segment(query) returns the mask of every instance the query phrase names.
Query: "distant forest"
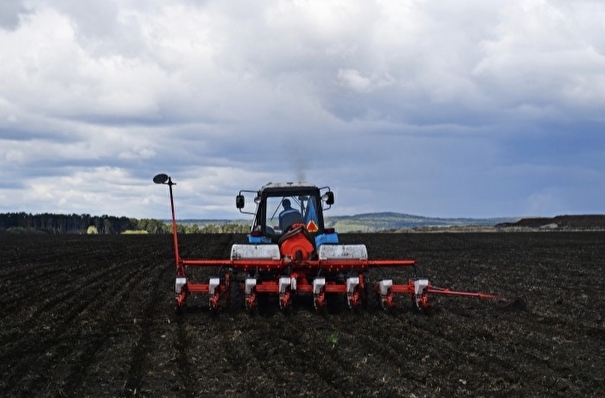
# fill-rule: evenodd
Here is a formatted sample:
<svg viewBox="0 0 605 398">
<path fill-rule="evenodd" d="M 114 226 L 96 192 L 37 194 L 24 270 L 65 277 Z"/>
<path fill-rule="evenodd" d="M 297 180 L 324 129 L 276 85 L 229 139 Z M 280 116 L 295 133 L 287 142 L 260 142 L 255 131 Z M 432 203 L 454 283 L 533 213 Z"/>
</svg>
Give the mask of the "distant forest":
<svg viewBox="0 0 605 398">
<path fill-rule="evenodd" d="M 156 234 L 171 233 L 171 225 L 163 221 L 155 219 L 139 219 L 124 217 L 118 217 L 106 215 L 98 216 L 92 216 L 88 214 L 55 214 L 49 213 L 35 214 L 19 212 L 17 213 L 0 213 L 0 232 L 29 233 L 74 234 L 110 234 L 133 233 L 143 233 Z M 216 225 L 212 224 L 200 226 L 196 223 L 187 225 L 177 224 L 178 233 L 245 233 L 249 231 L 249 226 L 234 224 Z"/>
</svg>

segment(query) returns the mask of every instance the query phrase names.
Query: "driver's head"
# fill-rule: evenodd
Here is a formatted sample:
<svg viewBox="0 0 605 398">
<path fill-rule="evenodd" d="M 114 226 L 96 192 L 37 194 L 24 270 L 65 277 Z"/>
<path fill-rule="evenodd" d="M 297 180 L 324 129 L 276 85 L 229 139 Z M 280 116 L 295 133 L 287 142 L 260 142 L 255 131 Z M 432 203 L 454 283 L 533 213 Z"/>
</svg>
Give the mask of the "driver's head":
<svg viewBox="0 0 605 398">
<path fill-rule="evenodd" d="M 286 209 L 287 209 L 291 207 L 291 203 L 289 199 L 284 199 L 282 202 L 282 204 L 285 210 Z"/>
</svg>

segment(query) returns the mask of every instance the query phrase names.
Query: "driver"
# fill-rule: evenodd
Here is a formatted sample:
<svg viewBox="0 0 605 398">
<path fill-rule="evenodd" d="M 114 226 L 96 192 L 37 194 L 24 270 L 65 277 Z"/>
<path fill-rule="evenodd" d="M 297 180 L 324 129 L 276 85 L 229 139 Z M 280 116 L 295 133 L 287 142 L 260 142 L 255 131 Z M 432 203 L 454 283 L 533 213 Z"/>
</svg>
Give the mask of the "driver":
<svg viewBox="0 0 605 398">
<path fill-rule="evenodd" d="M 284 231 L 295 222 L 303 222 L 303 219 L 301 213 L 295 209 L 291 207 L 291 203 L 289 199 L 285 198 L 282 202 L 283 208 L 279 215 L 279 220 L 280 230 Z"/>
</svg>

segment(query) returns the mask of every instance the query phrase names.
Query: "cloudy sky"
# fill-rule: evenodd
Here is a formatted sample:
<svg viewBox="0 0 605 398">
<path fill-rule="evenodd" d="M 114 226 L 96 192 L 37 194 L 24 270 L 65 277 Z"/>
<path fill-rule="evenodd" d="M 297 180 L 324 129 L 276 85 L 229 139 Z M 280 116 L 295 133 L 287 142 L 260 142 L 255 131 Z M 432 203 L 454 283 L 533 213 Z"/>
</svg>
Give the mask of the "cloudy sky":
<svg viewBox="0 0 605 398">
<path fill-rule="evenodd" d="M 233 200 L 240 189 L 256 189 L 267 182 L 304 180 L 331 187 L 337 196 L 331 215 L 386 211 L 441 217 L 549 216 L 564 214 L 605 213 L 605 4 L 600 0 L 460 0 L 455 2 L 430 0 L 238 0 L 195 1 L 191 0 L 0 0 L 0 212 L 52 212 L 168 219 L 170 212 L 167 187 L 153 184 L 152 176 L 163 171 L 174 179 L 178 218 L 241 218 Z"/>
</svg>

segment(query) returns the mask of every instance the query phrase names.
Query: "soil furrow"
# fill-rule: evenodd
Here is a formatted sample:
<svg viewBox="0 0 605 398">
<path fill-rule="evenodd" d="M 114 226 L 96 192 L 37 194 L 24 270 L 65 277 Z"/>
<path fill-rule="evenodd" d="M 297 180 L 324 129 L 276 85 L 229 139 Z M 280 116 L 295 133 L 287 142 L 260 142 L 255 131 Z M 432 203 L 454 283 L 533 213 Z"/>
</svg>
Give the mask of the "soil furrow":
<svg viewBox="0 0 605 398">
<path fill-rule="evenodd" d="M 153 347 L 155 343 L 152 339 L 152 328 L 154 328 L 154 321 L 157 320 L 157 311 L 161 304 L 161 300 L 166 299 L 163 290 L 165 286 L 164 282 L 169 274 L 172 275 L 173 267 L 160 266 L 153 270 L 152 287 L 143 312 L 140 318 L 140 330 L 138 339 L 131 354 L 131 362 L 128 369 L 126 382 L 124 388 L 124 392 L 125 396 L 135 396 L 139 393 L 143 392 L 142 385 L 142 380 L 147 371 L 152 367 L 149 362 L 153 362 L 155 358 L 149 354 L 154 351 Z M 144 293 L 139 291 L 134 291 L 133 294 L 139 294 Z"/>
<path fill-rule="evenodd" d="M 77 356 L 74 356 L 74 362 L 70 369 L 69 373 L 63 382 L 66 391 L 80 391 L 84 389 L 83 382 L 88 372 L 88 369 L 98 363 L 97 352 L 101 351 L 107 345 L 111 335 L 116 332 L 116 326 L 123 322 L 129 322 L 131 314 L 126 311 L 127 303 L 142 292 L 148 283 L 148 278 L 143 278 L 142 272 L 134 270 L 124 278 L 124 284 L 116 283 L 113 291 L 106 301 L 101 302 L 95 310 L 98 310 L 96 318 L 97 330 L 93 333 L 91 337 L 84 340 L 85 344 L 81 347 Z M 149 270 L 144 274 L 151 276 L 157 272 L 161 275 L 163 266 L 159 265 Z"/>
<path fill-rule="evenodd" d="M 272 396 L 339 396 L 412 397 L 503 396 L 596 397 L 605 395 L 605 319 L 603 315 L 605 280 L 605 233 L 548 233 L 438 234 L 341 234 L 343 243 L 365 243 L 372 258 L 416 258 L 435 286 L 491 292 L 509 297 L 505 301 L 433 296 L 433 310 L 427 315 L 416 313 L 407 297 L 397 297 L 398 308 L 392 313 L 377 311 L 351 314 L 342 299 L 323 314 L 313 311 L 309 300 L 297 300 L 295 310 L 287 316 L 278 311 L 276 300 L 271 300 L 253 317 L 242 310 L 210 314 L 207 296 L 190 296 L 188 309 L 180 318 L 174 315 L 174 262 L 171 236 L 3 236 L 0 245 L 5 260 L 0 268 L 0 369 L 0 396 L 186 396 L 249 397 Z M 246 237 L 234 235 L 183 235 L 181 255 L 188 258 L 228 258 L 231 244 Z M 401 282 L 411 276 L 408 268 L 370 272 L 372 281 L 380 274 Z M 204 269 L 191 273 L 201 281 L 220 270 Z"/>
<path fill-rule="evenodd" d="M 137 271 L 132 271 L 121 278 L 116 280 L 114 285 L 100 295 L 92 295 L 60 296 L 66 298 L 57 310 L 57 322 L 45 329 L 33 329 L 33 323 L 28 327 L 38 332 L 14 340 L 15 344 L 4 353 L 8 357 L 13 357 L 21 355 L 27 355 L 35 359 L 31 362 L 25 362 L 16 367 L 12 367 L 6 375 L 9 385 L 15 385 L 14 380 L 27 370 L 31 372 L 38 369 L 34 385 L 22 384 L 18 387 L 25 390 L 36 389 L 36 385 L 52 385 L 54 377 L 54 368 L 60 365 L 66 358 L 70 360 L 75 356 L 74 352 L 83 348 L 80 344 L 87 344 L 89 340 L 87 331 L 94 330 L 89 334 L 94 336 L 93 340 L 103 339 L 107 332 L 102 331 L 107 327 L 107 323 L 100 323 L 96 320 L 90 320 L 91 315 L 96 317 L 99 313 L 103 314 L 107 308 L 107 303 L 119 303 L 120 301 L 112 299 L 116 296 L 120 296 L 126 293 L 122 280 L 129 281 L 135 277 Z M 94 348 L 98 343 L 92 342 Z M 88 315 L 82 315 L 86 311 Z M 76 321 L 77 317 L 81 318 Z M 98 330 L 100 326 L 102 330 Z"/>
</svg>

